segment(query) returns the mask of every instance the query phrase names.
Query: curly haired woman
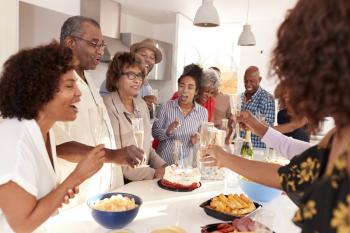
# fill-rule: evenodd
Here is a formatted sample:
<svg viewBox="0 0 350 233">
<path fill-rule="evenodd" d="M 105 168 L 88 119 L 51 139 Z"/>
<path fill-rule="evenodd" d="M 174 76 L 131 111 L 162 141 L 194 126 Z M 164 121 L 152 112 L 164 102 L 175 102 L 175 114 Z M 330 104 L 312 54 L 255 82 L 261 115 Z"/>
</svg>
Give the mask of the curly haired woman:
<svg viewBox="0 0 350 233">
<path fill-rule="evenodd" d="M 67 203 L 77 192 L 76 187 L 100 169 L 105 159 L 103 148 L 101 145 L 95 148 L 82 158 L 72 173 L 61 183 L 57 163 L 54 137 L 50 129 L 56 121 L 72 121 L 76 118 L 77 110 L 75 104 L 80 101 L 80 92 L 76 85 L 76 81 L 73 74 L 74 59 L 71 50 L 54 42 L 48 45 L 21 51 L 11 57 L 5 62 L 4 69 L 0 79 L 0 109 L 1 115 L 4 119 L 0 124 L 0 216 L 0 232 L 32 232 L 55 212 L 63 203 Z"/>
<path fill-rule="evenodd" d="M 256 182 L 284 190 L 292 200 L 299 208 L 293 219 L 294 223 L 300 227 L 303 232 L 334 233 L 341 233 L 350 232 L 350 123 L 350 94 L 349 90 L 350 82 L 350 2 L 345 0 L 300 0 L 284 21 L 278 32 L 278 42 L 273 54 L 272 67 L 280 82 L 288 90 L 288 104 L 296 117 L 306 117 L 313 130 L 317 129 L 321 121 L 326 117 L 330 116 L 334 118 L 336 127 L 327 134 L 321 143 L 308 149 L 292 159 L 289 165 L 283 166 L 248 160 L 228 154 L 218 147 L 211 148 L 208 152 L 215 157 L 219 165 L 224 165 L 231 169 Z"/>
</svg>

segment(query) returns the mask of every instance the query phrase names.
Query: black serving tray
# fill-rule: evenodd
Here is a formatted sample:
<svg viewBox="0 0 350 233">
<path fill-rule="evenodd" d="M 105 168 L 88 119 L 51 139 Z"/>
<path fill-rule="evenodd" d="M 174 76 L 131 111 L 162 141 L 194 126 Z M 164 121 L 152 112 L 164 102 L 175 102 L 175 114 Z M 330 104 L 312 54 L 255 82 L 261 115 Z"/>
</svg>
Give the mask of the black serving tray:
<svg viewBox="0 0 350 233">
<path fill-rule="evenodd" d="M 262 205 L 258 203 L 254 202 L 253 202 L 256 208 L 255 210 L 245 215 L 240 216 L 236 216 L 218 211 L 210 207 L 210 202 L 212 198 L 208 200 L 199 205 L 201 206 L 199 207 L 203 208 L 206 214 L 217 219 L 225 221 L 231 221 L 235 219 L 240 218 L 247 217 L 247 216 L 251 217 L 255 215 L 256 211 L 262 207 Z M 227 196 L 226 194 L 225 196 Z"/>
<path fill-rule="evenodd" d="M 224 222 L 220 223 L 209 224 L 205 226 L 202 226 L 201 229 L 201 233 L 207 233 L 214 232 L 218 230 L 218 226 Z M 267 230 L 271 231 L 268 227 L 264 226 Z M 225 223 L 232 224 L 232 222 L 231 222 L 227 222 Z M 272 232 L 275 233 L 275 231 Z"/>
</svg>

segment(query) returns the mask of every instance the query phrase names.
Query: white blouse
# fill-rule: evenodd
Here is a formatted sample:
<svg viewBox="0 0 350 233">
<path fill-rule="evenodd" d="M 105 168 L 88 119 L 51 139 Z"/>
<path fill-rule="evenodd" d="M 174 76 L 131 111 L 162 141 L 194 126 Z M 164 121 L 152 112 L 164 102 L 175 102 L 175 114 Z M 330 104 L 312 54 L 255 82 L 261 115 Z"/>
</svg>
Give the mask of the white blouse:
<svg viewBox="0 0 350 233">
<path fill-rule="evenodd" d="M 50 132 L 49 136 L 51 144 L 51 148 L 53 163 L 53 167 L 50 161 L 40 129 L 35 120 L 4 119 L 0 124 L 0 146 L 1 150 L 0 157 L 0 185 L 5 184 L 11 181 L 14 182 L 37 199 L 39 199 L 45 196 L 60 184 L 60 176 L 58 170 L 57 159 L 55 145 L 55 141 L 52 133 Z M 4 215 L 0 208 L 0 232 L 13 232 Z"/>
<path fill-rule="evenodd" d="M 98 106 L 102 107 L 104 112 L 104 124 L 102 140 L 106 148 L 116 149 L 113 131 L 108 114 L 103 101 L 97 90 L 91 77 L 85 72 L 85 76 L 87 83 L 75 72 L 77 85 L 81 93 L 80 101 L 77 105 L 78 110 L 77 117 L 74 121 L 66 122 L 56 122 L 53 128 L 55 134 L 57 145 L 70 141 L 76 141 L 87 145 L 94 146 L 94 142 L 90 128 L 89 115 L 89 109 L 94 109 Z M 113 164 L 104 164 L 102 168 L 95 174 L 79 186 L 79 195 L 71 201 L 69 205 L 64 207 L 65 208 L 73 207 L 78 204 L 85 202 L 90 196 L 117 188 L 124 184 L 121 166 Z M 62 172 L 62 179 L 66 178 L 75 168 L 77 164 L 69 162 L 59 158 L 59 165 Z"/>
</svg>

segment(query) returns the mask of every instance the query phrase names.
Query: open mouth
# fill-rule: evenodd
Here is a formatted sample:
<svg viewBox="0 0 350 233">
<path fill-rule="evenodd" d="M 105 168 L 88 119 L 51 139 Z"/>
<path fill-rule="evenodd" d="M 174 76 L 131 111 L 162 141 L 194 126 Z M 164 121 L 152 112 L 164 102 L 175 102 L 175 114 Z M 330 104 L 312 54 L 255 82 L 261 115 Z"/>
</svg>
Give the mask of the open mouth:
<svg viewBox="0 0 350 233">
<path fill-rule="evenodd" d="M 96 58 L 95 60 L 94 58 L 94 64 L 97 65 L 99 64 L 101 59 L 100 58 Z"/>
<path fill-rule="evenodd" d="M 74 112 L 78 112 L 78 109 L 76 105 L 75 104 L 71 104 L 70 107 L 71 108 L 72 108 Z"/>
<path fill-rule="evenodd" d="M 180 101 L 184 102 L 188 100 L 190 98 L 186 95 L 181 95 L 180 97 Z"/>
</svg>

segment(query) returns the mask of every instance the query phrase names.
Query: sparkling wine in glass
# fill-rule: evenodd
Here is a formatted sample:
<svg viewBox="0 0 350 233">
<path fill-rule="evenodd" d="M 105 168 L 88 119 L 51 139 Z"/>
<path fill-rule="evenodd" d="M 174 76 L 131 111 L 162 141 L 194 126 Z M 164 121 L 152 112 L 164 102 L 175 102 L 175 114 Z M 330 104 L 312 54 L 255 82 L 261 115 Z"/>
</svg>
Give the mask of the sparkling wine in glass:
<svg viewBox="0 0 350 233">
<path fill-rule="evenodd" d="M 200 142 L 201 148 L 206 148 L 209 144 L 210 146 L 210 139 L 209 129 L 215 128 L 214 127 L 214 123 L 212 122 L 202 122 L 200 132 Z"/>
<path fill-rule="evenodd" d="M 235 94 L 237 95 L 230 95 L 230 102 L 231 112 L 234 117 L 235 118 L 236 118 L 240 116 L 241 108 L 241 104 L 242 104 L 240 96 L 240 95 Z M 240 138 L 240 133 L 239 125 L 236 120 L 235 129 L 235 133 L 236 137 L 234 138 Z"/>
<path fill-rule="evenodd" d="M 103 129 L 104 123 L 103 108 L 99 106 L 94 107 L 96 108 L 90 108 L 88 109 L 89 121 L 90 132 L 92 136 L 93 140 L 93 142 L 95 146 L 101 143 Z"/>
<path fill-rule="evenodd" d="M 158 101 L 158 89 L 153 89 L 150 91 L 150 95 L 155 97 L 156 101 L 155 103 L 152 103 L 152 112 L 151 119 L 156 119 L 157 117 Z"/>
<path fill-rule="evenodd" d="M 144 137 L 144 129 L 143 118 L 133 118 L 131 119 L 132 125 L 133 135 L 135 140 L 136 146 L 141 149 L 143 149 Z M 142 166 L 145 166 L 146 164 L 145 154 L 143 160 L 141 163 Z"/>
</svg>

